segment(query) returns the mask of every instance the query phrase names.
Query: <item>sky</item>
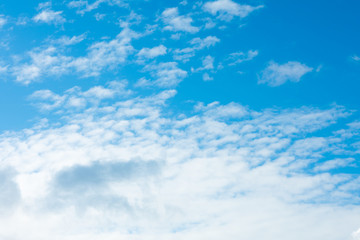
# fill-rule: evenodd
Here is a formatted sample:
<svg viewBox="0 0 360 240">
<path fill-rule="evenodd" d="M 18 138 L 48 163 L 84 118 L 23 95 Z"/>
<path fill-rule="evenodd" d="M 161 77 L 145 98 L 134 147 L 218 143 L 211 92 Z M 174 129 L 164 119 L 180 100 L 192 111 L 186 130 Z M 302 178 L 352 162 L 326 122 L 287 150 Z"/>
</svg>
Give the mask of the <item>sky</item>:
<svg viewBox="0 0 360 240">
<path fill-rule="evenodd" d="M 216 240 L 220 239 L 235 240 L 263 239 L 274 240 L 360 240 L 360 93 L 360 18 L 358 1 L 264 0 L 205 0 L 201 1 L 121 0 L 65 0 L 41 1 L 13 0 L 0 3 L 0 240 L 169 240 Z"/>
</svg>

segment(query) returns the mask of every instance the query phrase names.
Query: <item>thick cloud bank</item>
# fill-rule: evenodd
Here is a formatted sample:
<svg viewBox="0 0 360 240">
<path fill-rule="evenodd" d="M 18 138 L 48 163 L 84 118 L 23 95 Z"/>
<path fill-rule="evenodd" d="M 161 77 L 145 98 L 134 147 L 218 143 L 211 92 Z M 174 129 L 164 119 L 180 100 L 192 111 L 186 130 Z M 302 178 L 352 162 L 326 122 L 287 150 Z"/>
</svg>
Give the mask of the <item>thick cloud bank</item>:
<svg viewBox="0 0 360 240">
<path fill-rule="evenodd" d="M 206 105 L 196 103 L 190 116 L 172 114 L 166 103 L 177 93 L 172 89 L 151 96 L 135 97 L 124 82 L 110 82 L 107 87 L 96 86 L 86 91 L 76 87 L 62 94 L 44 90 L 36 92 L 29 98 L 41 111 L 63 116 L 61 122 L 52 122 L 45 119 L 32 128 L 17 132 L 7 132 L 0 136 L 1 182 L 0 209 L 2 213 L 0 221 L 0 238 L 22 240 L 53 240 L 154 239 L 219 239 L 320 240 L 356 239 L 360 220 L 359 194 L 360 178 L 355 174 L 357 167 L 354 157 L 359 153 L 360 146 L 358 138 L 360 124 L 356 122 L 338 125 L 350 116 L 351 112 L 337 105 L 324 110 L 307 107 L 292 109 L 266 109 L 262 111 L 255 111 L 236 103 L 223 105 L 217 102 Z M 324 135 L 322 130 L 330 126 L 334 128 L 331 134 Z"/>
</svg>

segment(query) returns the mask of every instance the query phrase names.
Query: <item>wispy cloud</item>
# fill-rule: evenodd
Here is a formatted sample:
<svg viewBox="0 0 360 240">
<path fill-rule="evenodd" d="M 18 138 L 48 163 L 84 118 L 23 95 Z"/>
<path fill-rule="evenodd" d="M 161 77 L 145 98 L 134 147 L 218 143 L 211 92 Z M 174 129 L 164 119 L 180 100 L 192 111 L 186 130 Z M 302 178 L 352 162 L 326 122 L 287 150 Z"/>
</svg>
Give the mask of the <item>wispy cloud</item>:
<svg viewBox="0 0 360 240">
<path fill-rule="evenodd" d="M 290 61 L 284 64 L 279 64 L 274 62 L 270 62 L 268 66 L 264 69 L 258 77 L 259 78 L 258 83 L 261 84 L 266 84 L 272 87 L 279 86 L 289 81 L 292 82 L 299 82 L 304 75 L 308 73 L 313 71 L 313 68 L 307 66 L 299 62 L 294 61 Z"/>
</svg>

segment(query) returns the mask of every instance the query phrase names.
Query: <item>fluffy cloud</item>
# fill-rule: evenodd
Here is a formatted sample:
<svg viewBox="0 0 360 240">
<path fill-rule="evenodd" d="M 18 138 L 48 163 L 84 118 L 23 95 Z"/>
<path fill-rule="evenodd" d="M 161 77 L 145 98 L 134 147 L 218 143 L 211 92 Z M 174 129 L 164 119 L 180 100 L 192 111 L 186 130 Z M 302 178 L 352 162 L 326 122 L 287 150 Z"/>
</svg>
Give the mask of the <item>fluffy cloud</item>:
<svg viewBox="0 0 360 240">
<path fill-rule="evenodd" d="M 177 32 L 178 31 L 188 32 L 191 33 L 195 33 L 199 31 L 199 28 L 191 25 L 193 21 L 191 17 L 187 16 L 183 16 L 179 15 L 178 8 L 168 8 L 162 12 L 161 17 L 163 21 L 166 25 L 163 30 L 173 31 Z"/>
<path fill-rule="evenodd" d="M 254 7 L 249 5 L 239 4 L 230 0 L 218 0 L 214 1 L 206 2 L 203 7 L 205 11 L 209 12 L 213 15 L 217 15 L 220 19 L 228 21 L 232 20 L 234 16 L 241 17 L 239 18 L 244 18 L 247 16 L 252 12 L 263 7 L 262 5 Z"/>
<path fill-rule="evenodd" d="M 103 104 L 95 104 L 69 112 L 64 111 L 61 122 L 41 124 L 19 132 L 8 132 L 0 136 L 0 156 L 2 160 L 0 205 L 10 200 L 13 206 L 0 216 L 1 229 L 0 236 L 5 239 L 78 239 L 217 239 L 225 237 L 229 239 L 305 239 L 316 240 L 325 236 L 328 240 L 347 239 L 358 229 L 360 217 L 359 198 L 353 189 L 358 189 L 360 183 L 356 175 L 339 171 L 331 172 L 325 169 L 321 172 L 312 171 L 331 155 L 352 155 L 351 146 L 346 146 L 346 138 L 359 136 L 340 134 L 341 130 L 327 136 L 316 133 L 350 114 L 344 108 L 335 106 L 324 110 L 304 107 L 297 109 L 271 109 L 255 111 L 236 103 L 222 104 L 216 102 L 206 105 L 197 103 L 194 116 L 170 115 L 165 102 L 177 92 L 171 90 L 145 97 L 127 97 Z M 113 82 L 106 87 L 96 86 L 88 90 L 70 89 L 61 94 L 46 90 L 34 93 L 31 99 L 38 100 L 37 104 L 60 101 L 56 107 L 51 108 L 58 114 L 59 109 L 65 110 L 67 99 L 82 97 L 91 103 L 114 96 Z M 119 91 L 127 91 L 122 84 Z M 351 131 L 359 131 L 351 127 Z"/>
<path fill-rule="evenodd" d="M 284 64 L 279 64 L 274 62 L 270 62 L 266 69 L 262 71 L 262 72 L 259 76 L 258 84 L 266 84 L 273 87 L 280 86 L 288 81 L 293 82 L 299 82 L 304 75 L 308 73 L 313 71 L 313 68 L 309 67 L 299 62 L 291 61 Z"/>
</svg>

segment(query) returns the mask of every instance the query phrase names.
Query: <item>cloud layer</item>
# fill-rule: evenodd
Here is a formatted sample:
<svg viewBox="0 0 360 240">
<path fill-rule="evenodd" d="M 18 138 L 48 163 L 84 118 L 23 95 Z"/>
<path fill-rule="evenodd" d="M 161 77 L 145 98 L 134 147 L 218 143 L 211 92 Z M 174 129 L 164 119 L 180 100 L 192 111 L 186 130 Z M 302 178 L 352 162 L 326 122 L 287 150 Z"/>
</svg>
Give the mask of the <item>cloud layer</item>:
<svg viewBox="0 0 360 240">
<path fill-rule="evenodd" d="M 63 116 L 62 122 L 54 123 L 44 120 L 33 128 L 22 131 L 3 134 L 0 140 L 2 169 L 12 169 L 12 174 L 1 174 L 3 191 L 0 209 L 6 209 L 7 213 L 0 218 L 2 238 L 29 239 L 45 239 L 50 236 L 54 239 L 173 239 L 217 239 L 224 237 L 231 239 L 267 238 L 272 239 L 338 239 L 357 230 L 360 210 L 358 206 L 360 199 L 354 190 L 359 188 L 360 181 L 356 175 L 343 173 L 341 168 L 352 164 L 351 159 L 342 156 L 352 156 L 360 148 L 344 144 L 350 139 L 357 138 L 360 129 L 355 122 L 326 137 L 316 132 L 352 114 L 338 105 L 324 110 L 304 107 L 284 110 L 267 109 L 259 112 L 235 103 L 222 105 L 217 102 L 206 105 L 200 103 L 194 106 L 194 116 L 176 116 L 168 113 L 166 101 L 175 95 L 175 90 L 168 90 L 149 97 L 132 97 L 124 82 L 110 82 L 106 88 L 99 86 L 83 91 L 78 88 L 70 89 L 62 94 L 56 94 L 46 90 L 34 93 L 31 98 L 42 111 Z M 106 98 L 119 96 L 114 104 L 106 102 Z M 68 104 L 74 98 L 87 104 Z M 8 201 L 12 201 L 12 208 L 6 208 Z M 65 113 L 55 109 L 68 109 Z"/>
</svg>

